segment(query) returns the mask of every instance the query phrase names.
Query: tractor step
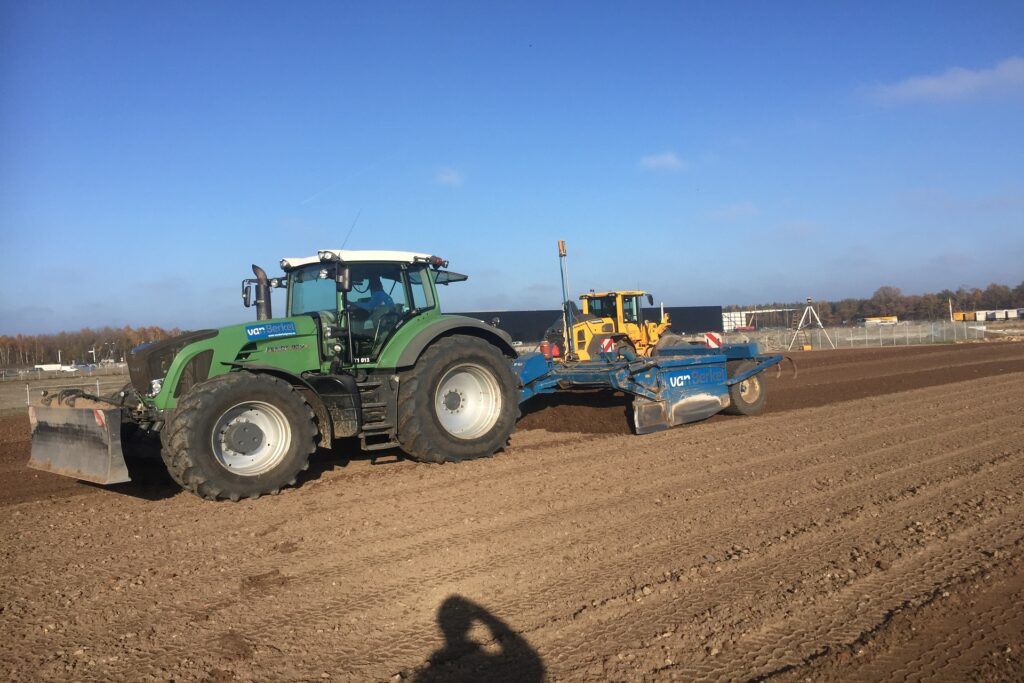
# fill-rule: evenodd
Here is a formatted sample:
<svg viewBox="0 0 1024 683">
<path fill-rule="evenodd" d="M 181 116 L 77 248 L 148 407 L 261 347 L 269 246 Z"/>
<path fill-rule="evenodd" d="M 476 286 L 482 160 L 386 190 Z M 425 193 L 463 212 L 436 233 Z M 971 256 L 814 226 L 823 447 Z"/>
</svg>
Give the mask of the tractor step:
<svg viewBox="0 0 1024 683">
<path fill-rule="evenodd" d="M 388 433 L 364 433 L 359 435 L 362 449 L 368 451 L 375 451 L 389 449 L 400 448 L 400 444 Z M 384 439 L 381 441 L 370 441 L 370 439 Z"/>
</svg>

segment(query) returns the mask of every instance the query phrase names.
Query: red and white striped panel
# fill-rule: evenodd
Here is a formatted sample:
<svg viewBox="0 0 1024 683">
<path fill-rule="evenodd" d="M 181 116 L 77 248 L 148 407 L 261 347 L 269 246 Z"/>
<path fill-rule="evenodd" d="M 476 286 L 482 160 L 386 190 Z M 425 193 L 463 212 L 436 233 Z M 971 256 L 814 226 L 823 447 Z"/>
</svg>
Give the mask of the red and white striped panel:
<svg viewBox="0 0 1024 683">
<path fill-rule="evenodd" d="M 704 335 L 705 341 L 705 345 L 709 348 L 722 348 L 723 342 L 721 336 L 716 333 L 712 332 L 706 332 Z"/>
</svg>

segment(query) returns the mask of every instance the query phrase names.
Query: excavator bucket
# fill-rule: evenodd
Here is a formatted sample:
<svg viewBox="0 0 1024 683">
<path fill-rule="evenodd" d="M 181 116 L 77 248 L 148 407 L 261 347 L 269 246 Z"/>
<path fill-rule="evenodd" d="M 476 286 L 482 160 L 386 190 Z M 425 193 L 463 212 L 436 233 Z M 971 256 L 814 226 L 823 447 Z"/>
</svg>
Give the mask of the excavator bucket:
<svg viewBox="0 0 1024 683">
<path fill-rule="evenodd" d="M 121 443 L 121 410 L 117 408 L 89 408 L 30 406 L 29 413 L 32 431 L 32 445 L 29 467 L 100 484 L 111 484 L 131 481 L 123 455 Z"/>
</svg>

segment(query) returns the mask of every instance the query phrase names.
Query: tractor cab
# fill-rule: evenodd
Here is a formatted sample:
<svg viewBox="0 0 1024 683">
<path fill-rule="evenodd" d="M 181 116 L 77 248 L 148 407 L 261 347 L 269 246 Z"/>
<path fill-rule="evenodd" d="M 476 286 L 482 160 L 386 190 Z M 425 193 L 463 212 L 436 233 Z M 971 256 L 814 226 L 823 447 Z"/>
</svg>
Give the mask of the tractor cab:
<svg viewBox="0 0 1024 683">
<path fill-rule="evenodd" d="M 434 318 L 440 315 L 436 286 L 464 280 L 467 276 L 444 270 L 448 262 L 435 256 L 410 252 L 323 250 L 315 257 L 281 260 L 281 266 L 287 277 L 280 282 L 287 288 L 287 316 L 316 315 L 321 321 L 324 331 L 325 356 L 342 354 L 341 360 L 353 364 L 374 363 L 400 327 L 413 320 L 425 317 Z"/>
</svg>

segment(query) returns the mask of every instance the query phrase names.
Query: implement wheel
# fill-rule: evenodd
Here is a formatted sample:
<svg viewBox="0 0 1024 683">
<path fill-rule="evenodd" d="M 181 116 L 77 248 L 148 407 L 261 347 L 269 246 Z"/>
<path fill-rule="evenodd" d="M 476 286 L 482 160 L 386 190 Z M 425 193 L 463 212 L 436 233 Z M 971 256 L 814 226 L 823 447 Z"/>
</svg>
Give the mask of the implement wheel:
<svg viewBox="0 0 1024 683">
<path fill-rule="evenodd" d="M 162 456 L 172 477 L 183 487 L 206 499 L 228 498 L 236 501 L 243 497 L 255 498 L 263 494 L 276 494 L 284 486 L 293 485 L 299 472 L 307 468 L 310 454 L 314 451 L 317 432 L 311 408 L 287 382 L 268 375 L 239 372 L 219 376 L 195 386 L 179 401 L 163 438 Z"/>
<path fill-rule="evenodd" d="M 766 410 L 767 390 L 760 372 L 741 382 L 729 386 L 730 405 L 722 411 L 727 414 L 750 416 L 760 415 Z M 727 373 L 730 378 L 743 373 L 754 367 L 758 364 L 750 359 L 740 361 L 731 361 L 727 363 Z"/>
<path fill-rule="evenodd" d="M 456 335 L 440 339 L 424 352 L 413 369 L 401 375 L 398 412 L 398 439 L 406 453 L 420 461 L 437 463 L 462 461 L 489 456 L 506 446 L 519 414 L 516 380 L 509 361 L 496 347 L 476 337 Z"/>
</svg>

